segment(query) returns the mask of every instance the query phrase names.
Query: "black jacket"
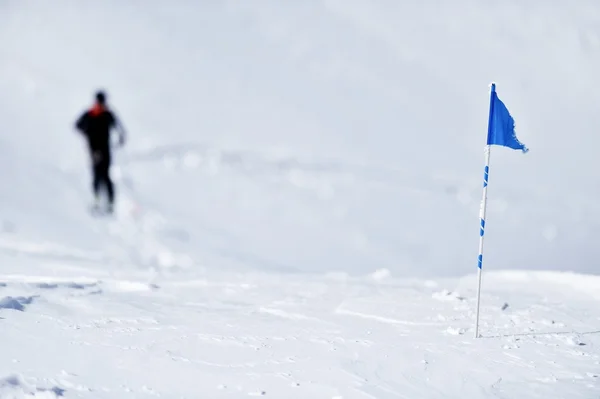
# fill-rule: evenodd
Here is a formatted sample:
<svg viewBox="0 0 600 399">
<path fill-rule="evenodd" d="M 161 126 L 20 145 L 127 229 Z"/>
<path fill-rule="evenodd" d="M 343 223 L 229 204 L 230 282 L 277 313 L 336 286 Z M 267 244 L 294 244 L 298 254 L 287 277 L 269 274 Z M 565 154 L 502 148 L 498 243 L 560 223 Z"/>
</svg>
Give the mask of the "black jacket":
<svg viewBox="0 0 600 399">
<path fill-rule="evenodd" d="M 110 133 L 112 128 L 117 128 L 118 122 L 114 114 L 106 108 L 101 106 L 96 106 L 84 112 L 76 121 L 75 126 L 88 140 L 89 147 L 92 152 L 100 152 L 103 154 L 110 154 Z M 120 141 L 123 142 L 123 134 Z"/>
</svg>

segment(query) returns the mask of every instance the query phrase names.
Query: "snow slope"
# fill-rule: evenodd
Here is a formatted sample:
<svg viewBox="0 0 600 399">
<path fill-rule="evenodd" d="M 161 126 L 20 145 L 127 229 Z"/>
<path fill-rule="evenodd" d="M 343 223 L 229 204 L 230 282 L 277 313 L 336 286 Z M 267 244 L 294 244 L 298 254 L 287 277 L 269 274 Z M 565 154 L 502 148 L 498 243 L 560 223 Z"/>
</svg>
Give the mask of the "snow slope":
<svg viewBox="0 0 600 399">
<path fill-rule="evenodd" d="M 590 0 L 567 6 L 562 2 L 389 1 L 217 2 L 105 2 L 3 0 L 0 9 L 0 250 L 0 397 L 245 397 L 252 395 L 281 398 L 505 398 L 600 398 L 600 323 L 597 231 L 600 221 L 595 165 L 598 92 L 592 87 L 600 62 L 600 6 Z M 75 117 L 87 106 L 96 87 L 104 87 L 131 135 L 126 149 L 117 152 L 113 171 L 119 193 L 115 218 L 97 219 L 89 216 L 90 182 L 84 144 L 71 128 Z M 478 220 L 489 84 L 492 79 L 517 122 L 519 138 L 532 149 L 527 155 L 501 148 L 492 149 L 481 332 L 484 338 L 473 339 Z"/>
<path fill-rule="evenodd" d="M 599 359 L 597 298 L 575 293 L 583 278 L 576 278 L 568 285 L 558 281 L 562 276 L 539 276 L 516 272 L 490 276 L 486 281 L 495 287 L 485 295 L 484 337 L 475 341 L 469 333 L 473 317 L 472 280 L 429 282 L 345 278 L 326 276 L 289 278 L 268 274 L 222 275 L 216 271 L 210 278 L 163 280 L 157 284 L 113 278 L 87 268 L 61 273 L 70 277 L 19 275 L 3 276 L 2 301 L 2 350 L 0 394 L 8 394 L 35 389 L 64 391 L 64 397 L 113 398 L 117 397 L 216 398 L 259 396 L 278 398 L 514 398 L 598 398 Z M 536 289 L 523 294 L 533 284 Z"/>
</svg>

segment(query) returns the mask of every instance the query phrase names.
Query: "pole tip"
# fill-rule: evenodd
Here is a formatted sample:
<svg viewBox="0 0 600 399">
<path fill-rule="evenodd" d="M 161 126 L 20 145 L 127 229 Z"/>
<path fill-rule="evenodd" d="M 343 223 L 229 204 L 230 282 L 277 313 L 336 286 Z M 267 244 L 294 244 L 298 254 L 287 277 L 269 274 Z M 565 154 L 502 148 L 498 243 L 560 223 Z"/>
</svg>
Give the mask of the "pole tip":
<svg viewBox="0 0 600 399">
<path fill-rule="evenodd" d="M 491 89 L 491 91 L 495 91 L 496 89 L 496 83 L 493 81 L 492 81 L 489 86 Z"/>
</svg>

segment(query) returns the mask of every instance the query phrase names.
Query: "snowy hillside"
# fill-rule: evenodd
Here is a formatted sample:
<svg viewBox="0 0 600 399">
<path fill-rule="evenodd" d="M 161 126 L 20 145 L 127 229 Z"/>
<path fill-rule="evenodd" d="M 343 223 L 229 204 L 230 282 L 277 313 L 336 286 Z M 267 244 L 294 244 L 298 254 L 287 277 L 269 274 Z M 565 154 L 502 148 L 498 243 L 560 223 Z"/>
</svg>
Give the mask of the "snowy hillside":
<svg viewBox="0 0 600 399">
<path fill-rule="evenodd" d="M 390 398 L 600 398 L 600 278 L 598 274 L 600 210 L 595 158 L 600 95 L 593 85 L 600 66 L 600 5 L 591 0 L 574 3 L 534 0 L 528 2 L 345 0 L 285 2 L 105 1 L 101 2 L 0 0 L 0 312 L 0 397 L 159 397 Z M 91 102 L 94 90 L 106 87 L 110 101 L 130 133 L 127 148 L 117 151 L 112 173 L 117 185 L 117 212 L 113 218 L 94 218 L 88 213 L 92 189 L 85 144 L 73 129 L 74 120 Z M 532 150 L 527 154 L 496 147 L 492 149 L 480 339 L 473 339 L 479 206 L 491 81 L 515 118 L 519 137 Z"/>
</svg>

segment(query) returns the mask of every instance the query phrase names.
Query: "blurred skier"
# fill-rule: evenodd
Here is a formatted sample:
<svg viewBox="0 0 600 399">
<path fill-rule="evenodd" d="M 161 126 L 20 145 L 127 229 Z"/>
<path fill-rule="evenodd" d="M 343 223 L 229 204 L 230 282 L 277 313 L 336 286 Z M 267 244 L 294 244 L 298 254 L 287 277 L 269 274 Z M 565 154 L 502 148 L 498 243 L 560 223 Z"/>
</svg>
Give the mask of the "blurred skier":
<svg viewBox="0 0 600 399">
<path fill-rule="evenodd" d="M 90 109 L 85 111 L 76 121 L 75 126 L 87 139 L 89 149 L 92 162 L 92 166 L 93 182 L 92 186 L 95 199 L 95 208 L 98 208 L 100 203 L 100 190 L 103 185 L 105 187 L 108 201 L 108 212 L 112 212 L 115 195 L 114 184 L 110 176 L 110 169 L 112 158 L 111 154 L 110 135 L 112 129 L 116 129 L 119 133 L 119 147 L 124 146 L 126 134 L 120 122 L 115 115 L 108 107 L 106 103 L 106 95 L 102 90 L 95 93 L 95 103 Z"/>
</svg>

